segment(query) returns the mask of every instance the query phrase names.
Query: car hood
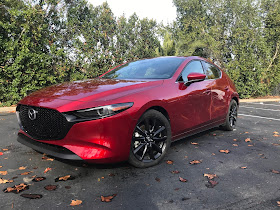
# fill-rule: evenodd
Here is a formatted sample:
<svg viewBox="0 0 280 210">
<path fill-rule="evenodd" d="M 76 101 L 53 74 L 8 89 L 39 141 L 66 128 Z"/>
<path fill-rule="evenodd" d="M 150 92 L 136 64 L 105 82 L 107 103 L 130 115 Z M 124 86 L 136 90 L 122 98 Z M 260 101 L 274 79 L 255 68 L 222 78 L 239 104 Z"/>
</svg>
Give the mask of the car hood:
<svg viewBox="0 0 280 210">
<path fill-rule="evenodd" d="M 85 102 L 90 102 L 91 106 L 97 106 L 101 104 L 104 105 L 105 102 L 119 98 L 123 96 L 128 95 L 154 87 L 162 84 L 163 80 L 144 81 L 104 79 L 90 79 L 88 80 L 77 81 L 71 82 L 67 82 L 59 84 L 44 88 L 33 93 L 23 99 L 19 103 L 21 104 L 51 108 L 57 109 L 66 105 L 71 104 L 72 107 L 79 106 L 79 110 L 81 108 L 78 104 L 85 104 Z"/>
</svg>

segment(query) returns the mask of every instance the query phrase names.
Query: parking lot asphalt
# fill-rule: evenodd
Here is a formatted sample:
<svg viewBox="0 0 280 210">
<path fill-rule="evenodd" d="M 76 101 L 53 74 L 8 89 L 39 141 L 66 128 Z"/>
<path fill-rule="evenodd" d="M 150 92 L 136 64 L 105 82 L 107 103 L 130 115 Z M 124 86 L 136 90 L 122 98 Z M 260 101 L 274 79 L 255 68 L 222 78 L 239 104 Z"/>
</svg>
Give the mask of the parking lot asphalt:
<svg viewBox="0 0 280 210">
<path fill-rule="evenodd" d="M 280 102 L 255 102 L 240 104 L 237 128 L 231 132 L 221 130 L 217 128 L 173 143 L 164 161 L 158 165 L 150 168 L 142 169 L 135 168 L 126 163 L 122 163 L 110 165 L 89 165 L 82 163 L 59 160 L 45 157 L 41 159 L 44 155 L 16 142 L 18 127 L 15 113 L 0 113 L 0 178 L 0 209 L 140 209 L 279 209 L 280 199 Z M 17 194 L 3 192 L 7 187 L 11 187 L 25 182 L 30 188 Z M 42 195 L 41 199 L 33 199 L 25 198 L 19 195 L 32 193 Z M 74 179 L 56 182 L 55 178 L 71 175 Z M 108 196 L 116 194 L 110 202 L 101 202 L 101 196 Z M 81 200 L 81 204 L 77 206 L 70 206 L 71 200 Z M 52 191 L 45 190 L 46 185 L 56 185 L 56 189 Z M 39 182 L 32 182 L 34 176 L 47 178 Z M 217 176 L 211 180 L 203 175 L 214 174 Z M 194 159 L 199 164 L 190 164 Z M 1 183 L 11 179 L 12 183 Z M 51 169 L 44 173 L 47 168 Z M 223 152 L 229 150 L 228 154 Z"/>
</svg>

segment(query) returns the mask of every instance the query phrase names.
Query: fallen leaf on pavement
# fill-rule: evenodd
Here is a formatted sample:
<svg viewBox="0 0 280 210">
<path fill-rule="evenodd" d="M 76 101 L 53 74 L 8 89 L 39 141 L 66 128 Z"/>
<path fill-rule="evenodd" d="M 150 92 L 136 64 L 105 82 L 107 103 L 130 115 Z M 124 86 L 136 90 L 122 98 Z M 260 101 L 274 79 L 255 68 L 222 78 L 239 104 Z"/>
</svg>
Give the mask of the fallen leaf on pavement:
<svg viewBox="0 0 280 210">
<path fill-rule="evenodd" d="M 160 182 L 160 178 L 156 177 L 155 180 L 158 182 Z"/>
<path fill-rule="evenodd" d="M 44 187 L 46 190 L 51 191 L 56 190 L 58 185 L 48 185 Z"/>
<path fill-rule="evenodd" d="M 176 174 L 180 173 L 180 171 L 176 170 L 172 171 L 171 172 L 171 173 Z"/>
<path fill-rule="evenodd" d="M 173 161 L 171 160 L 166 161 L 167 164 L 173 164 Z"/>
<path fill-rule="evenodd" d="M 242 167 L 239 168 L 243 169 L 246 169 L 248 167 L 246 166 Z"/>
<path fill-rule="evenodd" d="M 0 175 L 7 175 L 7 171 L 0 171 Z"/>
<path fill-rule="evenodd" d="M 2 151 L 8 151 L 8 149 L 4 148 L 6 149 L 2 149 Z"/>
<path fill-rule="evenodd" d="M 250 138 L 246 138 L 245 141 L 246 142 L 251 142 Z"/>
<path fill-rule="evenodd" d="M 248 145 L 248 147 L 251 147 L 255 145 L 253 145 Z"/>
<path fill-rule="evenodd" d="M 81 204 L 83 202 L 80 200 L 72 200 L 70 205 L 72 206 L 76 206 Z"/>
<path fill-rule="evenodd" d="M 237 141 L 237 139 L 233 139 L 233 141 Z"/>
<path fill-rule="evenodd" d="M 208 184 L 206 184 L 206 187 L 211 188 L 215 187 L 218 183 L 217 181 L 212 180 L 208 180 Z"/>
<path fill-rule="evenodd" d="M 42 181 L 46 179 L 45 177 L 36 177 L 31 181 L 35 182 L 39 182 Z"/>
<path fill-rule="evenodd" d="M 111 173 L 109 174 L 108 175 L 108 176 L 113 177 L 116 175 L 112 173 Z"/>
<path fill-rule="evenodd" d="M 21 184 L 13 186 L 14 187 L 9 187 L 3 190 L 4 193 L 7 193 L 12 192 L 17 194 L 21 192 L 22 191 L 29 189 L 29 186 L 27 184 L 23 183 L 22 183 Z"/>
<path fill-rule="evenodd" d="M 277 201 L 277 204 L 280 208 L 280 201 Z"/>
<path fill-rule="evenodd" d="M 203 161 L 199 160 L 194 160 L 189 162 L 191 163 L 189 164 L 196 165 L 194 164 L 199 164 Z"/>
<path fill-rule="evenodd" d="M 34 171 L 26 171 L 28 172 L 24 172 L 19 175 L 27 175 L 33 172 Z"/>
<path fill-rule="evenodd" d="M 213 136 L 214 136 L 218 135 L 214 133 Z"/>
<path fill-rule="evenodd" d="M 272 169 L 271 172 L 276 174 L 280 174 L 280 172 L 276 170 Z"/>
<path fill-rule="evenodd" d="M 278 143 L 272 143 L 273 146 L 279 146 L 280 144 Z"/>
<path fill-rule="evenodd" d="M 279 137 L 280 137 L 280 135 L 276 134 L 275 134 L 272 136 Z"/>
<path fill-rule="evenodd" d="M 219 152 L 228 154 L 229 152 L 230 154 L 230 150 L 226 150 L 228 149 L 224 150 L 219 150 Z"/>
<path fill-rule="evenodd" d="M 14 182 L 14 180 L 9 180 L 0 178 L 0 184 L 9 183 Z"/>
<path fill-rule="evenodd" d="M 24 170 L 28 167 L 21 166 L 20 168 L 19 166 L 19 170 Z"/>
<path fill-rule="evenodd" d="M 101 201 L 104 202 L 111 202 L 112 200 L 117 194 L 113 194 L 112 196 L 101 196 Z"/>
<path fill-rule="evenodd" d="M 71 189 L 71 186 L 65 186 L 66 189 Z"/>
<path fill-rule="evenodd" d="M 46 173 L 51 170 L 52 170 L 52 169 L 48 167 L 48 168 L 45 169 L 44 173 Z"/>
<path fill-rule="evenodd" d="M 41 194 L 21 194 L 20 196 L 25 198 L 34 199 L 39 199 L 43 197 Z"/>
<path fill-rule="evenodd" d="M 74 180 L 75 178 L 75 177 L 70 175 L 66 175 L 66 176 L 59 177 L 55 179 L 55 182 L 61 181 Z"/>
<path fill-rule="evenodd" d="M 217 175 L 215 174 L 204 174 L 204 177 L 206 177 L 211 180 L 212 179 L 217 178 Z"/>
<path fill-rule="evenodd" d="M 197 145 L 199 144 L 195 142 L 191 142 L 192 145 Z"/>
<path fill-rule="evenodd" d="M 53 161 L 55 160 L 52 158 L 48 158 L 47 156 L 43 156 L 42 159 L 42 160 Z"/>
<path fill-rule="evenodd" d="M 182 182 L 187 182 L 187 179 L 185 179 L 181 177 L 179 177 L 179 180 Z"/>
<path fill-rule="evenodd" d="M 238 145 L 239 144 L 234 144 L 232 145 L 237 147 Z"/>
</svg>

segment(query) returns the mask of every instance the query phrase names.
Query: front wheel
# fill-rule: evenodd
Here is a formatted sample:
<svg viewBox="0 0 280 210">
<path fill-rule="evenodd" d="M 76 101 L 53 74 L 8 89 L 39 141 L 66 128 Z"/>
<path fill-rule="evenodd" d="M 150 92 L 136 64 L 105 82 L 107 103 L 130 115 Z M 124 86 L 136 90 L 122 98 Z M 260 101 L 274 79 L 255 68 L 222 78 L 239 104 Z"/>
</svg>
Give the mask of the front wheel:
<svg viewBox="0 0 280 210">
<path fill-rule="evenodd" d="M 238 106 L 236 101 L 235 100 L 231 100 L 228 111 L 226 118 L 226 121 L 224 125 L 223 124 L 223 129 L 229 131 L 231 131 L 235 129 L 237 120 L 237 116 Z"/>
<path fill-rule="evenodd" d="M 169 148 L 171 143 L 171 128 L 169 122 L 165 116 L 161 113 L 155 110 L 150 110 L 145 113 L 142 116 L 139 120 L 135 128 L 133 133 L 130 152 L 129 161 L 130 164 L 136 167 L 143 168 L 153 166 L 159 163 L 163 159 Z"/>
</svg>

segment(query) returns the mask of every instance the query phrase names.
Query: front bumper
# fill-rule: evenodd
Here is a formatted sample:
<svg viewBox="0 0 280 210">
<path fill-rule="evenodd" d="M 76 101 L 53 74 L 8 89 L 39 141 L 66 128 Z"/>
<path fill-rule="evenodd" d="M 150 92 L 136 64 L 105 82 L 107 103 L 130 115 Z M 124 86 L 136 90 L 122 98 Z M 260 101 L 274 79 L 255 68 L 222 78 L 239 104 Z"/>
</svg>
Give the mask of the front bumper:
<svg viewBox="0 0 280 210">
<path fill-rule="evenodd" d="M 33 139 L 26 133 L 22 130 L 19 131 L 18 140 L 21 143 L 36 150 L 58 158 L 73 160 L 83 160 L 90 163 L 111 163 L 124 161 L 128 159 L 129 155 L 131 140 L 134 128 L 137 122 L 137 121 L 130 117 L 128 110 L 118 114 L 107 118 L 96 120 L 82 122 L 74 124 L 64 138 L 60 140 L 41 140 Z"/>
</svg>

